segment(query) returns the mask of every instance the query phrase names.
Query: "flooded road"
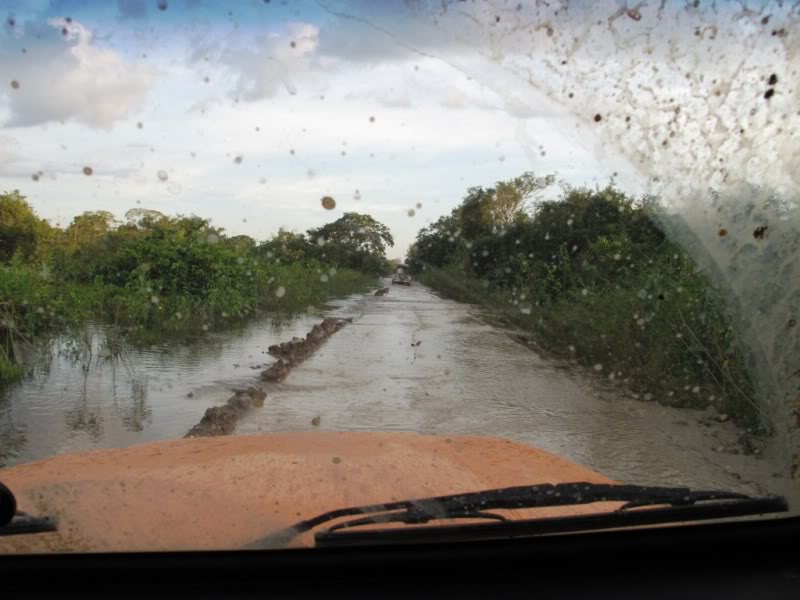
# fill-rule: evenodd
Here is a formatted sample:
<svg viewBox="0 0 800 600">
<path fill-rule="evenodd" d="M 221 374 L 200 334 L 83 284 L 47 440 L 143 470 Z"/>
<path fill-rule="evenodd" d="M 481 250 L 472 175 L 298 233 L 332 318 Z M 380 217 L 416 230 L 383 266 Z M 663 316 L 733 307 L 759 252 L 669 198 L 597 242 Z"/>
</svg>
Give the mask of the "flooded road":
<svg viewBox="0 0 800 600">
<path fill-rule="evenodd" d="M 672 408 L 624 397 L 621 388 L 609 389 L 581 368 L 548 360 L 515 341 L 510 334 L 484 322 L 477 308 L 443 299 L 422 285 L 392 286 L 387 296 L 367 298 L 335 312 L 335 316 L 353 317 L 355 321 L 331 338 L 315 355 L 293 370 L 284 383 L 268 385 L 265 408 L 251 412 L 238 423 L 237 433 L 312 430 L 312 419 L 320 417 L 319 428 L 330 430 L 407 430 L 430 434 L 466 434 L 500 436 L 543 448 L 626 483 L 671 484 L 742 489 L 753 492 L 773 484 L 768 459 L 718 452 L 714 448 L 736 437 L 736 428 L 728 423 L 700 424 L 703 412 Z"/>
<path fill-rule="evenodd" d="M 629 398 L 621 387 L 611 387 L 588 370 L 541 356 L 513 339 L 510 333 L 488 323 L 477 308 L 443 299 L 422 285 L 392 286 L 387 296 L 359 295 L 335 301 L 316 312 L 277 320 L 268 314 L 245 325 L 129 350 L 123 360 L 104 360 L 96 348 L 90 357 L 74 358 L 57 346 L 33 378 L 0 392 L 0 462 L 12 465 L 67 452 L 182 437 L 212 405 L 224 403 L 232 389 L 257 384 L 260 369 L 272 363 L 266 347 L 304 334 L 324 316 L 353 317 L 353 322 L 331 337 L 316 353 L 294 369 L 282 384 L 265 384 L 267 398 L 263 407 L 252 410 L 238 422 L 236 433 L 315 430 L 312 419 L 319 417 L 319 430 L 391 430 L 438 434 L 463 434 L 501 436 L 548 450 L 624 483 L 680 484 L 757 492 L 775 487 L 778 468 L 771 465 L 769 447 L 760 457 L 723 451 L 740 433 L 732 423 L 711 422 L 703 412 L 670 408 Z"/>
</svg>

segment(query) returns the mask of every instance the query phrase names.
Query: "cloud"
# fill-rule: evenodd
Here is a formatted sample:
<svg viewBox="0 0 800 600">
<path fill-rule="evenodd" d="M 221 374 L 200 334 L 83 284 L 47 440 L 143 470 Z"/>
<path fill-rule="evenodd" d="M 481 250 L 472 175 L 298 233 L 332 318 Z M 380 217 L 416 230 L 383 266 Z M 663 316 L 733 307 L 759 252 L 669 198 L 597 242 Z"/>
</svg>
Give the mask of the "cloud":
<svg viewBox="0 0 800 600">
<path fill-rule="evenodd" d="M 411 108 L 412 102 L 408 89 L 403 88 L 399 89 L 392 87 L 387 88 L 381 87 L 377 89 L 372 89 L 362 92 L 351 92 L 344 95 L 344 99 L 348 101 L 369 101 L 388 108 Z"/>
<path fill-rule="evenodd" d="M 293 95 L 297 93 L 296 81 L 304 75 L 311 73 L 315 68 L 313 56 L 318 44 L 319 28 L 311 23 L 289 23 L 283 32 L 259 36 L 253 43 L 243 47 L 232 47 L 223 51 L 219 60 L 228 67 L 233 68 L 236 74 L 235 93 L 239 99 L 253 101 L 274 96 L 281 88 Z"/>
<path fill-rule="evenodd" d="M 20 148 L 20 142 L 15 138 L 11 136 L 4 136 L 0 136 L 0 165 L 1 165 L 16 158 L 17 154 L 15 151 Z"/>
<path fill-rule="evenodd" d="M 125 60 L 118 52 L 94 45 L 92 32 L 76 20 L 51 19 L 46 26 L 28 25 L 22 38 L 16 44 L 0 46 L 0 81 L 18 81 L 18 88 L 6 88 L 5 98 L 10 115 L 4 126 L 15 127 L 31 126 L 52 121 L 74 120 L 98 128 L 107 128 L 141 107 L 157 78 L 157 73 L 154 68 Z M 19 52 L 18 47 L 26 47 L 26 53 Z"/>
</svg>

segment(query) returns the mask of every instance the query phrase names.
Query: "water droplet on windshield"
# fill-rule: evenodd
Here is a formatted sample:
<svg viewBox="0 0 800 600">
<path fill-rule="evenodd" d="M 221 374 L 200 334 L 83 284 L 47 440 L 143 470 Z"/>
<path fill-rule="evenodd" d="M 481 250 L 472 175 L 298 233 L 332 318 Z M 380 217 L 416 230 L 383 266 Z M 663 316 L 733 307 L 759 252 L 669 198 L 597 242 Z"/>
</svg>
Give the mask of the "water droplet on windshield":
<svg viewBox="0 0 800 600">
<path fill-rule="evenodd" d="M 283 298 L 285 296 L 286 292 L 286 288 L 282 286 L 279 286 L 275 291 L 275 296 L 279 298 Z"/>
<path fill-rule="evenodd" d="M 321 200 L 321 206 L 327 210 L 333 210 L 336 206 L 336 201 L 332 197 L 328 196 L 324 196 Z"/>
<path fill-rule="evenodd" d="M 84 175 L 89 176 L 90 176 L 93 174 L 93 170 L 91 167 L 87 166 L 85 166 L 82 171 L 83 171 Z"/>
<path fill-rule="evenodd" d="M 243 160 L 243 156 L 240 155 L 235 157 L 234 162 L 236 164 L 241 164 Z"/>
<path fill-rule="evenodd" d="M 168 173 L 164 170 L 160 170 L 157 172 L 157 176 L 160 181 L 164 182 L 168 180 Z"/>
</svg>

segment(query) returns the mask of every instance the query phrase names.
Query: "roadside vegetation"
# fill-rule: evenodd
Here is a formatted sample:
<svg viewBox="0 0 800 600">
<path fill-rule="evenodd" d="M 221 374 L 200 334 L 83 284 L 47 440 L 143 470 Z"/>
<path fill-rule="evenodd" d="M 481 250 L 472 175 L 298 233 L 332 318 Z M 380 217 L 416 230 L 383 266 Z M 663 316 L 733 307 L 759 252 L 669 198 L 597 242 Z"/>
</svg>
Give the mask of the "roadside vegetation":
<svg viewBox="0 0 800 600">
<path fill-rule="evenodd" d="M 537 178 L 528 173 L 490 188 L 470 188 L 458 208 L 419 232 L 408 258 L 420 281 L 457 300 L 489 306 L 504 320 L 529 333 L 532 341 L 549 352 L 576 360 L 611 381 L 624 383 L 636 397 L 677 406 L 710 407 L 746 426 L 766 424 L 759 409 L 750 359 L 725 302 L 726 290 L 717 288 L 686 252 L 666 234 L 665 224 L 682 225 L 654 197 L 632 198 L 615 189 L 576 189 L 563 186 L 558 197 L 544 200 L 540 193 L 554 184 L 554 177 Z"/>
<path fill-rule="evenodd" d="M 153 210 L 133 209 L 120 222 L 109 211 L 87 212 L 77 217 L 63 230 L 38 217 L 23 195 L 13 192 L 0 195 L 0 382 L 18 378 L 23 372 L 13 348 L 46 340 L 53 334 L 93 322 L 116 325 L 126 334 L 156 330 L 205 329 L 261 311 L 291 312 L 322 304 L 328 297 L 356 292 L 375 282 L 377 276 L 389 272 L 384 252 L 394 242 L 387 228 L 367 215 L 348 213 L 331 223 L 303 234 L 282 231 L 262 244 L 245 235 L 231 236 L 199 216 L 168 216 Z"/>
</svg>

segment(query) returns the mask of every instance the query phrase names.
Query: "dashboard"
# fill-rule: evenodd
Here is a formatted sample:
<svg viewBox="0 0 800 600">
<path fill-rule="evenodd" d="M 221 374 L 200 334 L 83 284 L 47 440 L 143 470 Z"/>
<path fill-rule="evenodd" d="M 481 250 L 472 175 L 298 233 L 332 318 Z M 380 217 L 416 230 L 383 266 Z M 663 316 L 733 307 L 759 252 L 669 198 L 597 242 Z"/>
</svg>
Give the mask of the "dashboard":
<svg viewBox="0 0 800 600">
<path fill-rule="evenodd" d="M 0 556 L 0 578 L 4 597 L 113 598 L 289 598 L 335 597 L 358 598 L 483 598 L 506 597 L 535 598 L 800 598 L 800 561 L 796 543 L 800 536 L 800 517 L 782 519 L 584 533 L 447 544 L 409 544 L 375 548 L 351 547 L 274 551 L 198 552 L 135 554 Z"/>
</svg>

